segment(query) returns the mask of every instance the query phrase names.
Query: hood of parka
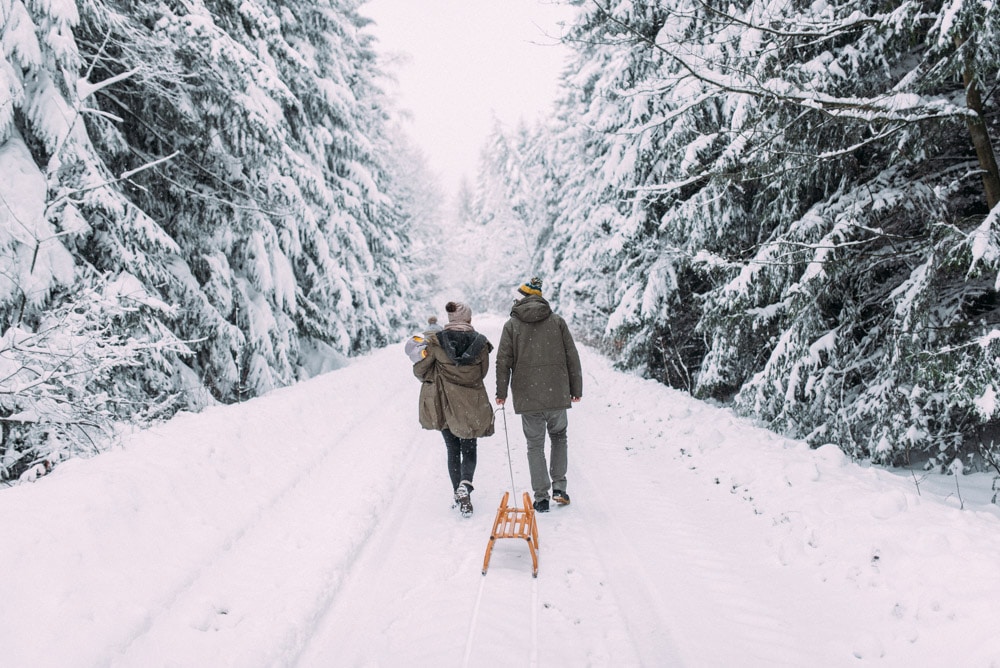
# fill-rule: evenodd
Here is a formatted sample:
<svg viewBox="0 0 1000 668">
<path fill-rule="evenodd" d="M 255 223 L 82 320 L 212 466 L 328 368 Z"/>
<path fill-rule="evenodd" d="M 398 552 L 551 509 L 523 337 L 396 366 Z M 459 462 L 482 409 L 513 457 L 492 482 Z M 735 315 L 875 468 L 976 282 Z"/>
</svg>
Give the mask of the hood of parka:
<svg viewBox="0 0 1000 668">
<path fill-rule="evenodd" d="M 516 318 L 522 322 L 531 323 L 539 322 L 546 319 L 552 314 L 552 310 L 548 302 L 542 297 L 532 295 L 525 297 L 514 304 L 511 311 L 511 316 Z"/>
<path fill-rule="evenodd" d="M 486 337 L 474 331 L 459 331 L 446 329 L 436 334 L 437 340 L 451 361 L 458 366 L 464 366 L 477 363 L 479 354 L 488 343 Z"/>
</svg>

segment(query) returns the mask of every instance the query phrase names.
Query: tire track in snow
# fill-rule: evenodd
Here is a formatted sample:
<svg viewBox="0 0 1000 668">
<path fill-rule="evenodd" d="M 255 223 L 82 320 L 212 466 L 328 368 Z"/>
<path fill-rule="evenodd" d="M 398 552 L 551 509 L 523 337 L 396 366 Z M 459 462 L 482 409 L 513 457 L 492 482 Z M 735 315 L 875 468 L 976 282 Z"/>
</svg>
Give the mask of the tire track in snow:
<svg viewBox="0 0 1000 668">
<path fill-rule="evenodd" d="M 586 511 L 588 518 L 583 523 L 597 556 L 608 575 L 611 588 L 631 637 L 639 665 L 660 665 L 677 666 L 682 665 L 671 630 L 676 628 L 675 615 L 656 590 L 647 585 L 654 580 L 645 565 L 651 560 L 639 558 L 639 550 L 630 544 L 613 516 L 614 511 L 600 485 L 593 481 L 584 462 L 580 462 L 575 476 L 579 481 L 579 498 L 587 500 Z"/>
<path fill-rule="evenodd" d="M 681 447 L 696 448 L 701 438 L 723 438 L 711 422 L 718 417 L 709 406 L 701 420 L 696 414 L 689 421 L 697 426 L 683 434 L 673 430 L 670 416 L 657 416 L 650 405 L 625 406 L 606 399 L 571 421 L 571 448 L 571 472 L 582 484 L 582 496 L 595 520 L 586 525 L 594 531 L 593 540 L 607 569 L 642 665 L 717 665 L 772 666 L 828 665 L 829 655 L 810 638 L 801 636 L 790 622 L 810 611 L 797 600 L 808 596 L 782 587 L 788 576 L 769 547 L 762 521 L 742 499 L 690 471 L 694 466 L 687 457 L 674 455 Z M 642 393 L 624 385 L 649 382 L 636 378 L 603 374 L 613 387 L 588 388 L 589 395 L 643 397 Z M 624 458 L 627 468 L 602 466 L 608 458 Z M 584 364 L 608 364 L 588 354 Z M 624 479 L 609 477 L 610 468 L 620 477 L 625 470 Z M 654 552 L 663 545 L 670 545 L 666 552 Z M 689 401 L 686 397 L 679 397 L 678 406 Z"/>
</svg>

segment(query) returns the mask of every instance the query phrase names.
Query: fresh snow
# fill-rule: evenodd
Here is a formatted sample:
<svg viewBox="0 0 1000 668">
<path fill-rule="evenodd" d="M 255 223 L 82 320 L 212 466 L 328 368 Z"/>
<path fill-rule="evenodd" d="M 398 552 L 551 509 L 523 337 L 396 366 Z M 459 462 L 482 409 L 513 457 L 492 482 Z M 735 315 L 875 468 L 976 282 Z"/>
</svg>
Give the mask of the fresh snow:
<svg viewBox="0 0 1000 668">
<path fill-rule="evenodd" d="M 369 354 L 327 374 L 240 405 L 210 408 L 126 437 L 123 447 L 91 459 L 69 461 L 45 478 L 0 491 L 0 650 L 4 666 L 804 666 L 991 666 L 1000 662 L 996 601 L 1000 600 L 1000 513 L 990 502 L 990 474 L 943 476 L 888 471 L 853 463 L 831 444 L 813 450 L 655 382 L 615 371 L 606 360 L 584 347 L 585 397 L 570 413 L 570 505 L 539 516 L 540 572 L 533 580 L 526 543 L 499 540 L 486 577 L 480 572 L 497 504 L 513 482 L 518 500 L 529 479 L 518 417 L 499 412 L 496 436 L 481 440 L 471 520 L 452 509 L 442 438 L 416 424 L 418 384 L 400 344 Z M 496 345 L 502 318 L 477 316 L 476 324 Z M 510 465 L 504 434 L 509 429 Z"/>
</svg>

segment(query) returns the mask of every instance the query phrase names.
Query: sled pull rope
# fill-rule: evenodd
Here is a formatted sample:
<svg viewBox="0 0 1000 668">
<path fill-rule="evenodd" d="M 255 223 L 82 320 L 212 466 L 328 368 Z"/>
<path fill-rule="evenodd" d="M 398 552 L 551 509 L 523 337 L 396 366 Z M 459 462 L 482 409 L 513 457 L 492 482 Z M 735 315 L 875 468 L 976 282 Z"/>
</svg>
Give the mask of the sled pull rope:
<svg viewBox="0 0 1000 668">
<path fill-rule="evenodd" d="M 494 414 L 498 412 L 502 413 L 506 446 L 511 483 L 511 493 L 516 493 L 513 473 L 512 468 L 512 460 L 509 441 L 509 437 L 506 419 L 505 406 L 501 406 L 500 408 L 494 411 Z"/>
<path fill-rule="evenodd" d="M 498 539 L 517 538 L 526 540 L 532 560 L 532 575 L 537 578 L 538 570 L 538 532 L 534 509 L 528 491 L 523 492 L 521 509 L 507 504 L 515 492 L 515 487 L 505 410 L 502 406 L 493 413 L 502 411 L 509 469 L 511 478 L 511 490 L 505 492 L 497 512 L 484 558 L 482 574 L 486 575 L 494 545 Z"/>
</svg>

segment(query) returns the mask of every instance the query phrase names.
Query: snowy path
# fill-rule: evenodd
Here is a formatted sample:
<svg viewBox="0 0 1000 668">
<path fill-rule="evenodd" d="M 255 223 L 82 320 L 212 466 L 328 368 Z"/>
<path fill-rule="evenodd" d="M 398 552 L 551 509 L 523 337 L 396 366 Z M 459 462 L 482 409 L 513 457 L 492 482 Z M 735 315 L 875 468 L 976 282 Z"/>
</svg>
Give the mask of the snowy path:
<svg viewBox="0 0 1000 668">
<path fill-rule="evenodd" d="M 808 449 L 656 384 L 612 371 L 604 360 L 584 350 L 585 398 L 570 414 L 570 505 L 540 516 L 540 573 L 533 579 L 528 548 L 520 541 L 499 541 L 486 576 L 479 574 L 496 506 L 511 484 L 501 415 L 496 436 L 481 441 L 472 519 L 464 520 L 451 507 L 442 439 L 416 425 L 416 384 L 402 351 L 394 347 L 357 360 L 348 367 L 249 403 L 181 417 L 133 439 L 128 447 L 91 460 L 70 462 L 36 484 L 0 490 L 0 642 L 4 666 L 855 666 L 1000 666 L 994 602 L 1000 597 L 998 512 L 968 490 L 965 511 L 926 481 L 923 495 L 904 477 L 851 464 L 832 448 Z M 507 413 L 517 499 L 528 478 L 519 418 Z M 476 321 L 495 344 L 500 320 Z"/>
</svg>

